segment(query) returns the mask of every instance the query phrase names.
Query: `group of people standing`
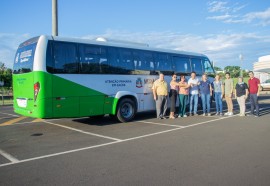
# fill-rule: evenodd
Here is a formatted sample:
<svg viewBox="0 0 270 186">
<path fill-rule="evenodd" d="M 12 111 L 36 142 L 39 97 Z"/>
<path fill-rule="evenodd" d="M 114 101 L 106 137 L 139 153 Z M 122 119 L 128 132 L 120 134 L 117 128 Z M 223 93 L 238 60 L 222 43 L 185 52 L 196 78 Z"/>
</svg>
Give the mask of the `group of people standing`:
<svg viewBox="0 0 270 186">
<path fill-rule="evenodd" d="M 219 75 L 215 75 L 215 79 L 212 83 L 208 79 L 207 74 L 203 74 L 201 80 L 198 79 L 195 72 L 192 72 L 189 80 L 187 82 L 184 75 L 180 75 L 180 81 L 177 81 L 177 75 L 173 73 L 169 90 L 167 83 L 164 79 L 164 74 L 160 72 L 159 79 L 155 81 L 152 88 L 153 92 L 154 99 L 156 102 L 156 106 L 157 118 L 162 119 L 166 119 L 167 102 L 168 94 L 170 99 L 170 112 L 169 119 L 176 119 L 175 111 L 176 113 L 176 102 L 178 96 L 179 102 L 179 109 L 177 117 L 187 117 L 186 110 L 187 101 L 189 95 L 189 116 L 198 116 L 197 112 L 199 96 L 201 97 L 203 113 L 202 116 L 211 116 L 210 109 L 210 102 L 212 94 L 214 94 L 215 101 L 216 105 L 216 115 L 223 116 L 223 106 L 222 100 L 225 98 L 228 110 L 224 115 L 231 116 L 233 115 L 233 106 L 232 99 L 234 94 L 240 108 L 240 116 L 245 116 L 245 112 L 246 108 L 245 103 L 248 96 L 250 94 L 251 111 L 251 115 L 259 116 L 259 112 L 258 97 L 260 93 L 260 83 L 259 79 L 255 78 L 252 70 L 249 74 L 250 78 L 247 84 L 243 82 L 243 78 L 241 77 L 238 78 L 238 83 L 234 86 L 233 80 L 230 78 L 230 74 L 228 71 L 225 75 L 225 79 L 224 82 L 221 80 Z M 254 113 L 255 107 L 256 109 L 256 113 Z"/>
</svg>

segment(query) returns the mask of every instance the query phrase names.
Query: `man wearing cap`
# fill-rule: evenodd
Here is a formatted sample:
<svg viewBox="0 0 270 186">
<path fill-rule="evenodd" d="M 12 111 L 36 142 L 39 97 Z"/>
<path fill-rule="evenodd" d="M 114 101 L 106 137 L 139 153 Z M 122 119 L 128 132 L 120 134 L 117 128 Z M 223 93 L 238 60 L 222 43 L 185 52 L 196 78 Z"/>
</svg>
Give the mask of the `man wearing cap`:
<svg viewBox="0 0 270 186">
<path fill-rule="evenodd" d="M 159 79 L 157 79 L 154 83 L 152 88 L 153 92 L 154 99 L 156 102 L 156 106 L 157 118 L 160 119 L 166 119 L 165 114 L 166 114 L 167 106 L 167 102 L 168 88 L 167 83 L 164 79 L 164 74 L 162 73 L 159 74 Z"/>
</svg>

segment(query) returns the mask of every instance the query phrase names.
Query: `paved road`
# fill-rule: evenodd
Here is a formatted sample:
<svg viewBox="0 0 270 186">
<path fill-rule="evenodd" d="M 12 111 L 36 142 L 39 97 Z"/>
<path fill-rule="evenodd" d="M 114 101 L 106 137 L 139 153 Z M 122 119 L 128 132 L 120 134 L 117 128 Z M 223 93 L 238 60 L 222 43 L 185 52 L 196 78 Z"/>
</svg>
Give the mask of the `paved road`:
<svg viewBox="0 0 270 186">
<path fill-rule="evenodd" d="M 263 96 L 260 101 L 262 117 L 240 117 L 236 115 L 232 117 L 222 117 L 216 116 L 206 117 L 200 116 L 169 120 L 159 120 L 155 119 L 154 113 L 145 113 L 138 116 L 134 122 L 126 123 L 117 123 L 109 118 L 97 119 L 84 118 L 74 119 L 42 120 L 18 116 L 12 112 L 12 107 L 1 107 L 0 114 L 0 185 L 121 185 L 222 185 L 246 185 L 270 185 L 270 121 L 270 103 L 269 96 Z M 235 113 L 239 112 L 237 107 Z"/>
</svg>

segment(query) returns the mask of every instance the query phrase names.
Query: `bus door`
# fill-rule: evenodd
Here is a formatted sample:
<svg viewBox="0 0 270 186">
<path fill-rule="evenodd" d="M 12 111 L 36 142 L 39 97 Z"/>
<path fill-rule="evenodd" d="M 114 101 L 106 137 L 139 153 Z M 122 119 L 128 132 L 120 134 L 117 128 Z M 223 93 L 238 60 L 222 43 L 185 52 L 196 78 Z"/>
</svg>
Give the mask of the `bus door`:
<svg viewBox="0 0 270 186">
<path fill-rule="evenodd" d="M 52 101 L 53 111 L 53 117 L 79 117 L 79 94 L 80 94 L 78 89 L 79 85 L 74 82 L 69 80 L 77 77 L 76 73 L 78 73 L 78 69 L 76 44 L 63 42 L 54 42 L 53 46 L 54 58 L 54 68 L 53 72 L 54 74 L 52 78 L 52 95 L 53 103 Z"/>
</svg>

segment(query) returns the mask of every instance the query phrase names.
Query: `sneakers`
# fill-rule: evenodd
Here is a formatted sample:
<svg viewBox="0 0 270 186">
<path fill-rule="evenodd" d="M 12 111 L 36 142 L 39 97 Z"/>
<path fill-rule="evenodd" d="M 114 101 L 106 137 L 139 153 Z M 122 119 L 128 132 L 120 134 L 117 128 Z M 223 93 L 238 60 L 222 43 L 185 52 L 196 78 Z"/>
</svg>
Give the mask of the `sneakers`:
<svg viewBox="0 0 270 186">
<path fill-rule="evenodd" d="M 220 116 L 223 116 L 223 113 L 220 113 Z"/>
<path fill-rule="evenodd" d="M 233 116 L 233 114 L 234 113 L 230 112 L 229 111 L 228 116 Z"/>
<path fill-rule="evenodd" d="M 229 113 L 230 112 L 227 112 L 223 115 L 227 116 Z"/>
<path fill-rule="evenodd" d="M 178 118 L 184 117 L 188 117 L 187 116 L 185 113 L 183 116 L 179 115 Z"/>
<path fill-rule="evenodd" d="M 206 113 L 208 114 L 204 113 L 203 114 L 202 116 L 207 116 L 205 115 L 210 116 L 211 116 L 211 113 Z"/>
<path fill-rule="evenodd" d="M 163 116 L 159 116 L 161 117 L 158 117 L 158 119 L 167 119 L 167 118 Z"/>
<path fill-rule="evenodd" d="M 241 117 L 245 116 L 245 114 L 239 114 L 240 118 Z"/>
<path fill-rule="evenodd" d="M 194 113 L 194 116 L 198 116 L 198 114 L 196 113 Z"/>
<path fill-rule="evenodd" d="M 214 115 L 218 116 L 219 114 L 219 112 L 215 112 L 217 113 Z"/>
</svg>

